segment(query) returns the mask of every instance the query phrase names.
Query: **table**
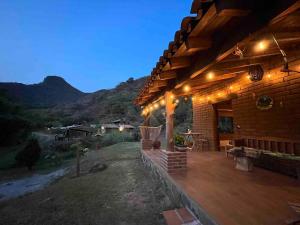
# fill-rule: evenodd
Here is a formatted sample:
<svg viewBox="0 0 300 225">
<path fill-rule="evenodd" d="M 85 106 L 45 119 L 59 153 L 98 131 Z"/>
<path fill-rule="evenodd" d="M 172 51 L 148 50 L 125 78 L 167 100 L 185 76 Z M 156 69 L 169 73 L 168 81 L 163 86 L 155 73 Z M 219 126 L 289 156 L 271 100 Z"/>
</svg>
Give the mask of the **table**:
<svg viewBox="0 0 300 225">
<path fill-rule="evenodd" d="M 182 134 L 185 138 L 185 140 L 187 140 L 191 138 L 193 142 L 193 147 L 192 145 L 191 151 L 203 151 L 204 149 L 205 144 L 208 148 L 208 140 L 201 137 L 204 136 L 200 133 L 192 132 L 188 132 L 186 133 L 182 133 Z"/>
<path fill-rule="evenodd" d="M 244 154 L 237 156 L 235 155 L 235 151 L 241 150 L 241 147 L 235 147 L 230 150 L 230 153 L 234 155 L 235 157 L 236 164 L 235 167 L 236 169 L 244 171 L 248 171 L 248 172 L 253 170 L 253 159 L 258 158 L 261 152 L 261 151 L 258 150 L 253 148 L 244 147 Z"/>
</svg>

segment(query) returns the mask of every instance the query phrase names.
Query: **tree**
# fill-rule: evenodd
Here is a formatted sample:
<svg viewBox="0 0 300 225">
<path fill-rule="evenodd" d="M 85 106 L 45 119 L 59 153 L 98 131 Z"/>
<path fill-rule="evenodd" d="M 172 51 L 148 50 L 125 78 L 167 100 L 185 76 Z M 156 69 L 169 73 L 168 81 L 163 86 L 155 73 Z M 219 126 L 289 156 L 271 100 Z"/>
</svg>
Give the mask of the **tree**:
<svg viewBox="0 0 300 225">
<path fill-rule="evenodd" d="M 24 149 L 19 152 L 16 156 L 16 160 L 19 165 L 25 165 L 30 170 L 32 170 L 32 168 L 38 160 L 40 158 L 41 150 L 41 149 L 37 140 L 35 139 L 30 139 Z"/>
</svg>

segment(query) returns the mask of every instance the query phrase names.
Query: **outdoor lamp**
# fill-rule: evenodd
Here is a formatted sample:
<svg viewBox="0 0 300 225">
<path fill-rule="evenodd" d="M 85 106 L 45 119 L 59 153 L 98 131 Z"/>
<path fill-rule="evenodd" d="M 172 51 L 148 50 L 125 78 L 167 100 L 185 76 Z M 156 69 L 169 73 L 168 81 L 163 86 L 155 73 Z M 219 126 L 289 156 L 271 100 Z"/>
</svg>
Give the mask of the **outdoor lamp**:
<svg viewBox="0 0 300 225">
<path fill-rule="evenodd" d="M 120 125 L 119 128 L 120 133 L 121 132 L 124 131 L 124 125 Z"/>
<path fill-rule="evenodd" d="M 262 80 L 264 73 L 264 71 L 261 65 L 251 65 L 249 68 L 249 73 L 248 71 L 249 77 L 249 79 L 252 81 L 258 81 Z"/>
</svg>

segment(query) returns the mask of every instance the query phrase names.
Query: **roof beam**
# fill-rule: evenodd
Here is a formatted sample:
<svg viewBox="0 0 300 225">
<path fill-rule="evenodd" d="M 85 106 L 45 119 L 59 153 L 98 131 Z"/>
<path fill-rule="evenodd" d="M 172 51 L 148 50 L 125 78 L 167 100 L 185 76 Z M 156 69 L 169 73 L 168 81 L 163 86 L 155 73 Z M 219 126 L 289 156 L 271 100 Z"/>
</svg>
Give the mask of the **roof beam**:
<svg viewBox="0 0 300 225">
<path fill-rule="evenodd" d="M 189 57 L 174 57 L 169 59 L 171 61 L 169 61 L 171 69 L 176 69 L 183 68 L 191 66 L 192 62 L 191 63 L 191 58 Z"/>
<path fill-rule="evenodd" d="M 188 37 L 185 43 L 186 47 L 189 51 L 189 49 L 201 50 L 210 48 L 212 46 L 212 42 L 211 38 L 205 37 Z"/>
<path fill-rule="evenodd" d="M 154 88 L 158 88 L 167 86 L 168 83 L 167 80 L 154 80 L 152 86 L 150 87 Z"/>
<path fill-rule="evenodd" d="M 177 73 L 178 72 L 174 71 L 170 70 L 172 71 L 166 71 L 159 74 L 160 80 L 164 80 L 175 79 L 177 77 Z"/>
</svg>

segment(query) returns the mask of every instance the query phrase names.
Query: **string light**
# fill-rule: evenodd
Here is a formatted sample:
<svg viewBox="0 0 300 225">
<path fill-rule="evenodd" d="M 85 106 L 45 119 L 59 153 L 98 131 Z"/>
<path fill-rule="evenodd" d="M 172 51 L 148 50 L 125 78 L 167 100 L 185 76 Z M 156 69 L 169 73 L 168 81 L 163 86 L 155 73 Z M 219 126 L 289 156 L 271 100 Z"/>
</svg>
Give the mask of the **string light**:
<svg viewBox="0 0 300 225">
<path fill-rule="evenodd" d="M 269 43 L 267 41 L 263 40 L 259 42 L 255 45 L 255 51 L 259 52 L 262 51 L 266 50 L 268 47 Z"/>
<path fill-rule="evenodd" d="M 206 77 L 207 77 L 208 80 L 210 80 L 214 79 L 215 75 L 213 72 L 209 72 Z"/>
<path fill-rule="evenodd" d="M 163 98 L 160 102 L 160 103 L 163 107 L 165 104 L 165 100 Z"/>
<path fill-rule="evenodd" d="M 184 92 L 189 92 L 190 90 L 191 89 L 189 85 L 185 85 L 183 88 Z"/>
<path fill-rule="evenodd" d="M 220 97 L 224 96 L 223 95 L 222 91 L 221 93 L 220 91 L 217 95 Z"/>
<path fill-rule="evenodd" d="M 173 94 L 169 97 L 172 99 L 174 99 L 174 95 Z"/>
<path fill-rule="evenodd" d="M 175 102 L 177 105 L 179 103 L 179 99 L 176 99 Z"/>
<path fill-rule="evenodd" d="M 154 108 L 158 109 L 159 108 L 159 104 L 157 103 L 155 103 L 154 106 Z"/>
</svg>

